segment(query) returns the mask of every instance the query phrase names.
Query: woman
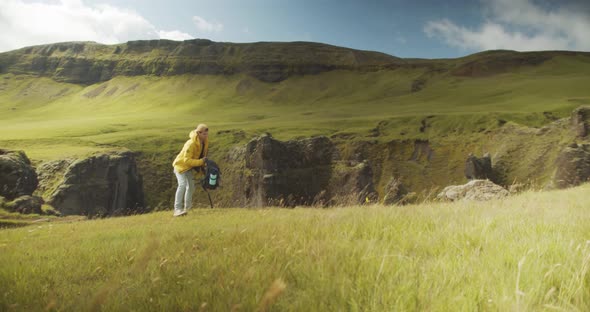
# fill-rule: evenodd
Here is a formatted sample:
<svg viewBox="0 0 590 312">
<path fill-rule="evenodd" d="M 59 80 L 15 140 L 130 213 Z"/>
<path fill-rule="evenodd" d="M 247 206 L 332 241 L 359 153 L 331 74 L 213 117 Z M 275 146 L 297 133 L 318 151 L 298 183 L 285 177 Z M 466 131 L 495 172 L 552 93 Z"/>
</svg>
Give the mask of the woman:
<svg viewBox="0 0 590 312">
<path fill-rule="evenodd" d="M 195 167 L 203 167 L 207 161 L 208 143 L 208 127 L 204 124 L 199 124 L 196 129 L 190 132 L 189 137 L 182 149 L 173 162 L 174 172 L 178 181 L 178 186 L 176 191 L 174 207 L 174 216 L 178 216 L 185 215 L 192 206 L 192 197 L 195 187 L 193 175 L 191 169 Z M 198 171 L 200 175 L 202 171 Z"/>
</svg>

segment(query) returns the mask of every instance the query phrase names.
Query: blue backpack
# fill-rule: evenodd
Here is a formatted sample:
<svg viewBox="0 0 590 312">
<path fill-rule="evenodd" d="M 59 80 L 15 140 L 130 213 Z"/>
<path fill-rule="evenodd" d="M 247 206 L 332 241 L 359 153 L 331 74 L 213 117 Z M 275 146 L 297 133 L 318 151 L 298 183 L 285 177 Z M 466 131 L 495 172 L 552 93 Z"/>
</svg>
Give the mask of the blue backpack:
<svg viewBox="0 0 590 312">
<path fill-rule="evenodd" d="M 221 172 L 218 165 L 214 161 L 208 160 L 206 162 L 205 170 L 204 168 L 205 175 L 201 182 L 202 187 L 206 190 L 209 189 L 214 190 L 219 186 L 221 179 Z"/>
</svg>

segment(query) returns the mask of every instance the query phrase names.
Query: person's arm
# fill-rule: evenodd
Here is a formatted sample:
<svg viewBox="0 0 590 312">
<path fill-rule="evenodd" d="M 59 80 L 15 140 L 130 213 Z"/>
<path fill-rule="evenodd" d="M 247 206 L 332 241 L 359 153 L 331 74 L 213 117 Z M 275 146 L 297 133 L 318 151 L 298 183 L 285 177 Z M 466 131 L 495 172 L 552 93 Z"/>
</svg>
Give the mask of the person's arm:
<svg viewBox="0 0 590 312">
<path fill-rule="evenodd" d="M 202 159 L 197 159 L 193 158 L 196 153 L 196 147 L 192 142 L 188 141 L 183 148 L 182 153 L 181 151 L 182 157 L 182 162 L 189 166 L 194 167 L 200 167 L 204 165 L 205 164 L 206 156 Z"/>
</svg>

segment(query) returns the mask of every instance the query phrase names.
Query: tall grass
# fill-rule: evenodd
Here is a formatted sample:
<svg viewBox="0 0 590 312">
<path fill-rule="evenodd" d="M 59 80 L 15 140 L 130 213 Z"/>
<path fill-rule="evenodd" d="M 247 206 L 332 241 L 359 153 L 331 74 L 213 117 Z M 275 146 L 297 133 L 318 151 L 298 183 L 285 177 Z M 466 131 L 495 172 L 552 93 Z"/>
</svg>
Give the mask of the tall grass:
<svg viewBox="0 0 590 312">
<path fill-rule="evenodd" d="M 573 189 L 541 193 L 530 192 L 506 199 L 487 202 L 429 203 L 413 206 L 367 206 L 325 209 L 199 209 L 191 211 L 187 217 L 173 218 L 169 212 L 118 218 L 67 223 L 50 223 L 0 231 L 0 310 L 49 310 L 226 311 L 230 310 L 297 311 L 397 311 L 401 310 L 420 311 L 527 311 L 550 310 L 586 311 L 590 308 L 590 274 L 589 184 Z"/>
</svg>

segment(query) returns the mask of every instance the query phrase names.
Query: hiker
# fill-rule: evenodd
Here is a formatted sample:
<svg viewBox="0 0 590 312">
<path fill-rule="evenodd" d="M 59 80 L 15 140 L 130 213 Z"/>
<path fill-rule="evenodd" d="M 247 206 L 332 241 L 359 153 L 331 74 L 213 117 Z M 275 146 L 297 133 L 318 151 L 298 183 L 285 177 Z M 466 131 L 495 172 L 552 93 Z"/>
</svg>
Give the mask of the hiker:
<svg viewBox="0 0 590 312">
<path fill-rule="evenodd" d="M 197 166 L 201 168 L 206 165 L 208 148 L 208 127 L 204 124 L 199 124 L 196 129 L 190 132 L 189 137 L 182 149 L 173 162 L 174 172 L 178 181 L 178 185 L 175 196 L 174 211 L 174 216 L 178 216 L 185 215 L 188 210 L 192 208 L 192 196 L 195 189 L 194 177 L 191 169 Z M 203 170 L 197 170 L 199 175 L 202 174 Z"/>
</svg>

